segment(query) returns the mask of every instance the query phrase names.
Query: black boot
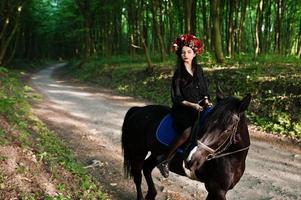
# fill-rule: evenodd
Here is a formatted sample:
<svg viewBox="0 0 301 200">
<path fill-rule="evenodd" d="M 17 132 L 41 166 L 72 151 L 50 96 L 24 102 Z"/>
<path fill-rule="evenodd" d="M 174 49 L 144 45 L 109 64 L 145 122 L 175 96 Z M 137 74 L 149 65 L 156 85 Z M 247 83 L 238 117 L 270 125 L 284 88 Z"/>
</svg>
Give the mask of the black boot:
<svg viewBox="0 0 301 200">
<path fill-rule="evenodd" d="M 168 161 L 166 160 L 164 160 L 158 164 L 157 167 L 159 170 L 161 174 L 164 178 L 167 178 L 169 175 Z"/>
</svg>

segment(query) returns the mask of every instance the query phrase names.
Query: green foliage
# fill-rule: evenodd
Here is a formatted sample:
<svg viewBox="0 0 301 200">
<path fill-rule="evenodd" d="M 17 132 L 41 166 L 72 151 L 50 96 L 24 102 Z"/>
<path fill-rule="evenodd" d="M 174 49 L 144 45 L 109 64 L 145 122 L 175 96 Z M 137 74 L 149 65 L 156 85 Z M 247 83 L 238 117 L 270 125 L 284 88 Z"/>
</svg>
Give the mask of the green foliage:
<svg viewBox="0 0 301 200">
<path fill-rule="evenodd" d="M 209 82 L 211 95 L 215 93 L 215 82 L 219 82 L 223 90 L 229 95 L 235 95 L 241 97 L 251 92 L 253 98 L 248 113 L 249 119 L 255 124 L 267 131 L 282 134 L 299 139 L 301 138 L 301 104 L 301 84 L 300 80 L 301 72 L 301 61 L 295 57 L 271 56 L 266 55 L 258 57 L 256 61 L 252 61 L 252 56 L 248 55 L 240 55 L 234 60 L 226 60 L 226 64 L 220 65 L 210 62 L 211 58 L 210 54 L 206 54 L 201 59 L 204 70 Z M 85 77 L 83 80 L 90 81 L 116 90 L 120 93 L 139 97 L 150 100 L 156 103 L 167 105 L 171 105 L 170 94 L 170 85 L 172 74 L 172 67 L 164 67 L 162 63 L 157 65 L 153 74 L 146 74 L 146 65 L 138 62 L 131 63 L 130 59 L 123 58 L 123 63 L 118 63 L 113 59 L 111 60 L 93 59 L 93 68 L 90 67 L 90 62 L 81 66 L 81 69 L 71 64 L 67 70 L 80 78 Z M 213 100 L 215 95 L 212 95 Z"/>
</svg>

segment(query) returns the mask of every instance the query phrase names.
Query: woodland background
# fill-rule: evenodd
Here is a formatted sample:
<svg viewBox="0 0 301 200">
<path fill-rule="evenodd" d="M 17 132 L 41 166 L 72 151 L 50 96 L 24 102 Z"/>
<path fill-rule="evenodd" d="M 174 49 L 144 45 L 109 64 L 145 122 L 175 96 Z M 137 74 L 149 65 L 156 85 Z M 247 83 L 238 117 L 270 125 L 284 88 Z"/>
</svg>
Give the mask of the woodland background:
<svg viewBox="0 0 301 200">
<path fill-rule="evenodd" d="M 205 51 L 198 59 L 209 82 L 209 90 L 214 103 L 215 82 L 219 82 L 226 95 L 244 96 L 248 93 L 252 93 L 252 100 L 247 113 L 248 120 L 258 128 L 277 136 L 272 138 L 291 140 L 300 147 L 301 135 L 301 1 L 291 0 L 0 0 L 0 182 L 0 199 L 109 199 L 102 189 L 75 159 L 73 154 L 51 130 L 31 113 L 31 107 L 34 102 L 41 100 L 41 96 L 35 93 L 27 84 L 30 74 L 57 62 L 65 62 L 69 64 L 59 72 L 64 79 L 69 81 L 74 79 L 91 83 L 97 87 L 105 87 L 113 89 L 119 93 L 145 99 L 158 104 L 171 105 L 170 94 L 170 85 L 176 60 L 171 51 L 171 43 L 179 35 L 185 33 L 194 34 L 203 41 Z M 36 183 L 46 171 L 50 181 L 59 192 L 57 197 L 51 197 L 45 189 Z M 22 189 L 25 184 L 31 189 Z"/>
<path fill-rule="evenodd" d="M 205 50 L 213 54 L 218 62 L 223 62 L 225 56 L 231 58 L 241 54 L 247 54 L 255 58 L 261 54 L 296 55 L 301 57 L 301 2 L 292 0 L 148 0 L 100 0 L 2 0 L 0 4 L 0 64 L 8 63 L 12 58 L 32 59 L 49 58 L 56 58 L 60 57 L 66 59 L 77 57 L 82 58 L 87 58 L 91 56 L 103 56 L 145 54 L 151 63 L 151 55 L 160 55 L 160 60 L 164 61 L 171 52 L 170 47 L 172 40 L 182 33 L 191 33 L 201 38 L 205 46 Z"/>
<path fill-rule="evenodd" d="M 122 93 L 146 98 L 158 103 L 170 105 L 169 89 L 175 58 L 171 51 L 171 42 L 182 33 L 190 33 L 195 35 L 203 41 L 205 51 L 199 58 L 210 83 L 210 90 L 213 94 L 214 82 L 220 82 L 225 91 L 236 96 L 242 96 L 249 92 L 253 95 L 249 116 L 251 122 L 261 127 L 265 130 L 283 134 L 295 138 L 300 138 L 301 132 L 301 66 L 301 1 L 288 0 L 144 0 L 12 0 L 1 0 L 0 5 L 0 66 L 13 69 L 21 64 L 47 60 L 74 61 L 68 73 L 74 77 L 115 89 Z M 31 68 L 29 64 L 23 69 Z"/>
</svg>

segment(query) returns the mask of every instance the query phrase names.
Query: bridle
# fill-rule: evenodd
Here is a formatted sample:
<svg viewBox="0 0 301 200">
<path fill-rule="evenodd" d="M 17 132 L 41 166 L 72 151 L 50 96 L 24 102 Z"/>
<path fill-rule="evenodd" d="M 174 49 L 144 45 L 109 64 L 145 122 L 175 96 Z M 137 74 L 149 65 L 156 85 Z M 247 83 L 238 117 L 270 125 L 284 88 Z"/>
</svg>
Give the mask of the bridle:
<svg viewBox="0 0 301 200">
<path fill-rule="evenodd" d="M 235 135 L 237 130 L 238 125 L 240 121 L 240 115 L 238 115 L 238 119 L 231 132 L 223 142 L 217 149 L 213 149 L 207 145 L 202 142 L 198 141 L 198 146 L 201 147 L 210 153 L 206 158 L 207 161 L 214 159 L 215 159 L 229 155 L 244 151 L 249 149 L 250 145 L 241 149 L 235 151 L 224 153 L 223 152 L 227 150 L 232 144 L 234 140 Z M 223 132 L 230 131 L 228 130 L 227 130 Z"/>
</svg>

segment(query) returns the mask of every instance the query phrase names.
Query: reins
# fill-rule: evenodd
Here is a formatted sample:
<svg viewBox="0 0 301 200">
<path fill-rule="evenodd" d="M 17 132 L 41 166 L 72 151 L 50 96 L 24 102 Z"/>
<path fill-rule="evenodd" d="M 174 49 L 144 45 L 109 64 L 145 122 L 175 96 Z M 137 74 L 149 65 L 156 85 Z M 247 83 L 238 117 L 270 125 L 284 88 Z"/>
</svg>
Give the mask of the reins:
<svg viewBox="0 0 301 200">
<path fill-rule="evenodd" d="M 229 134 L 229 135 L 220 146 L 216 149 L 215 150 L 210 147 L 199 141 L 198 142 L 199 145 L 206 150 L 210 152 L 210 153 L 206 158 L 207 161 L 230 155 L 247 150 L 249 149 L 250 145 L 246 147 L 235 151 L 224 153 L 223 152 L 227 150 L 231 145 L 234 137 L 236 133 L 238 124 L 240 120 L 238 120 L 231 134 Z M 225 147 L 222 146 L 226 145 L 225 146 Z"/>
</svg>

